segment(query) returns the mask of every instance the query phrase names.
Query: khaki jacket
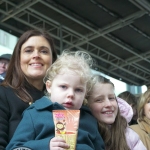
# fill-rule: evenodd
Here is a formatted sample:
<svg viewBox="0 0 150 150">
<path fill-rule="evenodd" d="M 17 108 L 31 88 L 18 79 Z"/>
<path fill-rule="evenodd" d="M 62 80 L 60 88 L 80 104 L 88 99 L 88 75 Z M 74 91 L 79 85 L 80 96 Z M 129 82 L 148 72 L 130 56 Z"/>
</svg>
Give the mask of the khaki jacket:
<svg viewBox="0 0 150 150">
<path fill-rule="evenodd" d="M 148 150 L 150 150 L 150 135 L 147 133 L 146 132 L 144 128 L 143 128 L 138 124 L 136 125 L 129 126 L 140 136 L 140 138 L 141 140 Z M 147 125 L 148 125 L 148 124 L 147 123 Z"/>
</svg>

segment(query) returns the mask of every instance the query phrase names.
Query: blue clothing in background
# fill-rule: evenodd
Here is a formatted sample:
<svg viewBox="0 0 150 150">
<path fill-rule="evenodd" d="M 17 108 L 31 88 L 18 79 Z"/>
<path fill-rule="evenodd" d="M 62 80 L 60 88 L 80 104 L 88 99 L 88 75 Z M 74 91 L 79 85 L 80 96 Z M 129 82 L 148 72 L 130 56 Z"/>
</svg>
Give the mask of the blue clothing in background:
<svg viewBox="0 0 150 150">
<path fill-rule="evenodd" d="M 0 83 L 2 83 L 5 78 L 6 74 L 6 72 L 1 74 L 0 75 Z"/>
<path fill-rule="evenodd" d="M 6 148 L 6 150 L 11 150 L 18 147 L 25 147 L 29 148 L 33 150 L 49 150 L 49 145 L 50 141 L 55 135 L 55 129 L 53 121 L 53 117 L 52 110 L 57 110 L 64 109 L 64 107 L 57 103 L 53 103 L 45 96 L 38 100 L 28 108 L 24 111 L 23 118 L 18 126 L 14 135 L 10 142 Z M 99 133 L 96 119 L 93 117 L 89 109 L 88 108 L 83 106 L 80 110 L 80 117 L 78 133 L 77 141 L 76 150 L 104 150 L 104 143 Z"/>
</svg>

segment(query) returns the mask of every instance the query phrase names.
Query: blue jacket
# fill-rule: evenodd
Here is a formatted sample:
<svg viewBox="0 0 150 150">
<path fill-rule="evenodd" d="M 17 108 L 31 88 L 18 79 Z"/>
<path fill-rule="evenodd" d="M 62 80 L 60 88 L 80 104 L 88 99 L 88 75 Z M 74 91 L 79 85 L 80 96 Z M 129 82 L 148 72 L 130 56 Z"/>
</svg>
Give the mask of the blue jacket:
<svg viewBox="0 0 150 150">
<path fill-rule="evenodd" d="M 55 136 L 53 119 L 52 110 L 55 110 L 64 109 L 64 107 L 57 103 L 53 103 L 45 96 L 38 100 L 28 108 L 24 111 L 23 118 L 17 128 L 13 137 L 10 142 L 6 148 L 6 150 L 11 150 L 18 147 L 25 147 L 29 148 L 33 150 L 49 150 L 49 143 L 51 139 Z M 80 117 L 78 133 L 77 141 L 76 150 L 104 150 L 104 143 L 98 131 L 97 121 L 96 120 L 92 115 L 87 107 L 82 107 L 80 110 Z"/>
</svg>

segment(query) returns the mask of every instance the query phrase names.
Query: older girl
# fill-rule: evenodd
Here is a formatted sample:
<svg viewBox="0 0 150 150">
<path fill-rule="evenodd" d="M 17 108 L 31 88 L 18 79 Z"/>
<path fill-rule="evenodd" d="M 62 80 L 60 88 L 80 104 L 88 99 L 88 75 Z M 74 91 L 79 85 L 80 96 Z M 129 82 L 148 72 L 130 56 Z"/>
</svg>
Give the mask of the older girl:
<svg viewBox="0 0 150 150">
<path fill-rule="evenodd" d="M 113 83 L 109 80 L 99 75 L 95 75 L 94 77 L 93 75 L 93 80 L 95 83 L 88 97 L 88 104 L 93 114 L 97 119 L 99 123 L 99 131 L 102 136 L 103 139 L 106 146 L 106 150 L 146 150 L 145 146 L 143 144 L 140 140 L 138 135 L 131 129 L 127 126 L 127 122 L 125 118 L 121 116 L 116 97 L 114 91 L 114 87 Z M 128 108 L 127 108 L 123 110 L 123 114 L 125 110 L 127 115 Z M 131 119 L 133 114 L 134 113 L 131 113 Z M 127 107 L 128 105 L 132 111 L 132 109 L 128 104 Z M 120 104 L 120 100 L 119 98 L 119 102 Z"/>
</svg>

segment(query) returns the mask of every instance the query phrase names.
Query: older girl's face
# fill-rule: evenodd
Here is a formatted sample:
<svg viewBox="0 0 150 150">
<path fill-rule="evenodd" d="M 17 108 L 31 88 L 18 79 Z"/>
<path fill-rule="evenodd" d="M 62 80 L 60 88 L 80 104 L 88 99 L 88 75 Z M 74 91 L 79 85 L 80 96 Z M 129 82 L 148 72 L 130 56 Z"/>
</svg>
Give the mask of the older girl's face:
<svg viewBox="0 0 150 150">
<path fill-rule="evenodd" d="M 91 109 L 92 114 L 96 117 L 98 121 L 105 123 L 109 125 L 113 123 L 114 123 L 118 110 L 118 105 L 115 96 L 114 91 L 114 87 L 110 84 L 106 84 L 98 83 L 94 86 L 92 94 L 88 100 L 90 109 Z"/>
<path fill-rule="evenodd" d="M 46 39 L 44 37 L 40 36 L 34 36 L 32 37 L 31 37 L 23 44 L 21 48 L 20 59 L 21 68 L 24 74 L 25 74 L 29 81 L 35 82 L 33 81 L 38 80 L 40 80 L 41 81 L 45 75 L 46 71 L 50 66 L 52 63 L 52 54 L 50 45 Z"/>
<path fill-rule="evenodd" d="M 150 101 L 149 101 L 145 104 L 144 109 L 144 113 L 147 118 L 150 119 Z"/>
</svg>

